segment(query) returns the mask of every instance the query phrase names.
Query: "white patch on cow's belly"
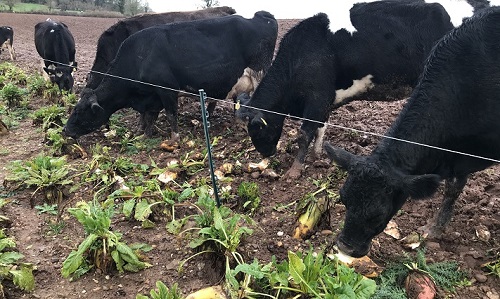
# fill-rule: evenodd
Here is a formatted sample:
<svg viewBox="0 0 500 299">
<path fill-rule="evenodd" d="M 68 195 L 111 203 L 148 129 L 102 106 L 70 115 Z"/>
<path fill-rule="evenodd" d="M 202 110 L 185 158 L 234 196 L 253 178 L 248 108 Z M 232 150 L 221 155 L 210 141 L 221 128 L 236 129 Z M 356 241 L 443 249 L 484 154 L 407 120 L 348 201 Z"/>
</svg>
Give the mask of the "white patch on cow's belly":
<svg viewBox="0 0 500 299">
<path fill-rule="evenodd" d="M 347 89 L 342 89 L 336 90 L 336 97 L 334 103 L 335 104 L 341 104 L 345 99 L 350 98 L 359 94 L 366 92 L 370 89 L 374 87 L 374 85 L 372 81 L 373 76 L 370 74 L 358 80 L 353 80 L 353 85 Z"/>
</svg>

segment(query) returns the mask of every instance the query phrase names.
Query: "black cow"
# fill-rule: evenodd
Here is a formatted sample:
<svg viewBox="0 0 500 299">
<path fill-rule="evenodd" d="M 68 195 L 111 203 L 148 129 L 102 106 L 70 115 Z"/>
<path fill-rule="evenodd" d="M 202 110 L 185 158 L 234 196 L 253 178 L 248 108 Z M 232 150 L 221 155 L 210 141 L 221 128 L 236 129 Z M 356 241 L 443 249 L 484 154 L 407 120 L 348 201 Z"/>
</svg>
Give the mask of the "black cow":
<svg viewBox="0 0 500 299">
<path fill-rule="evenodd" d="M 314 121 L 304 121 L 301 127 L 299 139 L 299 150 L 293 165 L 286 175 L 292 178 L 299 178 L 308 147 L 317 131 L 316 142 L 316 153 L 320 153 L 322 136 L 324 129 L 318 130 L 328 118 L 331 110 L 352 100 L 353 96 L 371 89 L 374 82 L 383 92 L 404 90 L 415 85 L 423 67 L 423 62 L 436 41 L 453 28 L 449 16 L 441 5 L 436 3 L 428 4 L 422 1 L 377 1 L 379 2 L 355 4 L 350 11 L 351 22 L 357 30 L 352 34 L 343 28 L 334 33 L 329 30 L 329 20 L 326 14 L 321 13 L 304 20 L 290 30 L 281 41 L 276 58 L 251 99 L 243 100 L 243 104 L 257 108 L 279 112 L 280 116 L 246 107 L 237 112 L 239 118 L 248 119 L 248 132 L 256 149 L 264 156 L 273 155 L 282 132 L 285 115 L 303 117 Z M 393 98 L 380 98 L 380 92 L 377 98 L 381 100 Z M 368 95 L 359 98 L 371 99 Z"/>
<path fill-rule="evenodd" d="M 170 89 L 197 90 L 203 88 L 210 97 L 224 98 L 247 67 L 257 71 L 267 69 L 271 63 L 277 36 L 277 22 L 272 14 L 264 11 L 256 12 L 252 19 L 246 19 L 237 15 L 157 26 L 145 29 L 134 34 L 124 41 L 109 70 L 110 75 L 128 78 L 157 85 L 153 86 L 130 82 L 112 77 L 105 77 L 101 83 L 95 90 L 85 89 L 67 123 L 65 131 L 68 136 L 76 137 L 94 131 L 107 121 L 110 115 L 121 108 L 131 107 L 140 112 L 146 136 L 152 135 L 152 125 L 160 110 L 165 108 L 172 128 L 172 139 L 177 135 L 177 92 Z"/>
<path fill-rule="evenodd" d="M 97 44 L 97 50 L 91 72 L 88 74 L 86 88 L 95 89 L 103 79 L 102 73 L 106 73 L 112 61 L 115 57 L 122 42 L 131 35 L 143 29 L 158 25 L 177 22 L 188 21 L 211 18 L 235 14 L 237 12 L 231 7 L 224 6 L 222 7 L 216 7 L 193 11 L 179 12 L 170 12 L 154 14 L 146 14 L 132 17 L 121 20 L 102 33 Z"/>
<path fill-rule="evenodd" d="M 428 197 L 435 193 L 441 180 L 445 180 L 444 200 L 435 220 L 425 231 L 432 236 L 439 236 L 450 219 L 454 203 L 462 191 L 469 174 L 485 169 L 500 159 L 500 83 L 500 6 L 484 10 L 467 20 L 462 25 L 445 36 L 431 52 L 420 80 L 403 110 L 387 132 L 386 136 L 407 140 L 413 144 L 392 139 L 383 139 L 368 157 L 360 157 L 325 143 L 325 149 L 330 158 L 348 171 L 349 175 L 340 192 L 341 199 L 347 208 L 344 226 L 337 241 L 338 247 L 344 252 L 357 258 L 368 253 L 372 238 L 383 231 L 389 221 L 403 205 L 408 198 L 418 199 Z M 450 150 L 446 151 L 414 144 L 414 142 Z M 470 155 L 488 158 L 482 159 Z"/>
<path fill-rule="evenodd" d="M 75 59 L 75 44 L 74 39 L 66 24 L 48 19 L 35 25 L 35 45 L 37 51 L 43 60 L 44 67 L 43 69 L 53 83 L 57 84 L 61 90 L 71 90 L 74 83 L 72 72 L 77 66 Z"/>
<path fill-rule="evenodd" d="M 13 46 L 13 37 L 14 31 L 13 33 L 13 28 L 9 26 L 0 26 L 0 52 L 6 46 L 8 50 L 12 61 L 16 59 L 15 52 Z"/>
</svg>

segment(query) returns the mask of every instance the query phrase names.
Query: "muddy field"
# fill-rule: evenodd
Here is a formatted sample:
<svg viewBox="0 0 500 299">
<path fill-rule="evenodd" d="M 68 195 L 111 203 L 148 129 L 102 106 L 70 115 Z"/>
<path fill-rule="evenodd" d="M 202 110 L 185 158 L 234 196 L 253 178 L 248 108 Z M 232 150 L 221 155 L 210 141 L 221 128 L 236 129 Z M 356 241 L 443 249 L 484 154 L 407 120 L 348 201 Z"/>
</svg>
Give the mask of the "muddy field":
<svg viewBox="0 0 500 299">
<path fill-rule="evenodd" d="M 73 283 L 61 278 L 60 271 L 62 262 L 84 237 L 82 226 L 65 212 L 62 217 L 66 225 L 58 235 L 49 234 L 48 223 L 54 219 L 46 214 L 37 215 L 37 210 L 30 208 L 32 189 L 15 192 L 10 198 L 14 201 L 3 209 L 3 213 L 13 221 L 6 235 L 14 236 L 20 252 L 25 255 L 25 260 L 36 265 L 36 290 L 29 294 L 22 293 L 7 282 L 6 288 L 7 298 L 134 298 L 137 293 L 147 293 L 159 279 L 169 285 L 177 281 L 184 294 L 202 287 L 218 283 L 218 275 L 210 275 L 211 262 L 200 257 L 187 263 L 182 274 L 177 271 L 178 264 L 193 253 L 187 245 L 187 241 L 167 232 L 164 221 L 159 220 L 154 228 L 144 230 L 139 223 L 117 215 L 113 221 L 113 229 L 122 232 L 127 243 L 140 242 L 152 245 L 154 249 L 146 254 L 151 268 L 137 273 L 113 274 L 106 275 L 93 271 Z M 492 252 L 498 251 L 500 226 L 500 166 L 473 174 L 457 203 L 454 216 L 443 238 L 426 244 L 429 261 L 455 261 L 468 272 L 471 285 L 458 289 L 456 293 L 440 295 L 456 298 L 499 298 L 500 280 L 484 272 L 480 265 L 492 259 Z M 278 208 L 292 203 L 308 193 L 317 190 L 312 180 L 321 180 L 336 170 L 323 155 L 319 161 L 308 160 L 302 178 L 293 181 L 282 178 L 272 179 L 257 174 L 241 173 L 232 176 L 230 181 L 220 183 L 224 186 L 231 186 L 233 194 L 241 182 L 254 182 L 258 184 L 262 199 L 261 206 L 252 217 L 257 222 L 257 228 L 240 249 L 248 262 L 256 258 L 263 262 L 269 261 L 274 254 L 279 259 L 285 258 L 288 250 L 296 251 L 309 248 L 310 244 L 319 249 L 332 242 L 343 220 L 344 208 L 338 203 L 329 211 L 329 222 L 325 221 L 308 242 L 300 242 L 290 237 L 296 218 L 293 204 L 287 209 Z M 221 137 L 214 148 L 215 166 L 238 161 L 245 165 L 250 162 L 259 162 L 262 158 L 253 148 L 247 134 L 233 125 L 232 107 L 218 104 L 214 118 L 211 122 L 211 137 Z M 331 113 L 330 123 L 383 135 L 406 101 L 402 100 L 392 102 L 354 102 Z M 76 39 L 76 53 L 79 69 L 75 74 L 77 84 L 82 84 L 94 60 L 96 42 L 102 32 L 118 19 L 66 17 L 52 17 L 67 24 Z M 7 136 L 0 137 L 0 183 L 6 177 L 6 165 L 11 161 L 30 159 L 44 150 L 42 134 L 28 118 Z M 33 44 L 34 24 L 49 17 L 42 15 L 0 14 L 0 25 L 9 25 L 15 29 L 14 45 L 17 55 L 16 64 L 27 72 L 40 72 L 40 61 Z M 100 131 L 81 137 L 80 143 L 87 151 L 96 143 L 110 146 L 113 156 L 126 155 L 138 163 L 149 163 L 150 157 L 161 165 L 172 157 L 178 158 L 193 150 L 184 143 L 172 153 L 156 148 L 134 154 L 120 153 L 120 148 Z M 439 206 L 442 193 L 438 192 L 432 199 L 405 203 L 401 213 L 394 218 L 404 236 L 415 231 L 430 219 Z M 329 126 L 325 139 L 355 153 L 368 155 L 380 138 Z M 204 140 L 198 101 L 182 100 L 179 119 L 181 135 L 194 140 Z M 290 167 L 297 149 L 294 138 L 301 123 L 288 120 L 286 124 L 277 155 L 273 158 L 280 176 Z M 376 239 L 369 255 L 382 266 L 408 252 L 400 242 L 382 233 Z M 84 188 L 68 195 L 64 207 L 70 207 L 78 201 L 92 199 L 92 190 Z M 132 133 L 137 127 L 137 116 L 128 110 L 121 118 Z M 298 20 L 280 20 L 280 37 Z M 478 239 L 476 229 L 487 229 L 492 237 L 487 241 Z M 88 162 L 88 158 L 69 160 L 74 166 Z M 31 104 L 33 110 L 47 104 L 41 99 Z M 188 180 L 207 176 L 209 172 L 205 169 Z M 8 53 L 2 52 L 0 62 L 9 61 Z M 35 202 L 41 203 L 41 199 L 34 198 Z"/>
</svg>

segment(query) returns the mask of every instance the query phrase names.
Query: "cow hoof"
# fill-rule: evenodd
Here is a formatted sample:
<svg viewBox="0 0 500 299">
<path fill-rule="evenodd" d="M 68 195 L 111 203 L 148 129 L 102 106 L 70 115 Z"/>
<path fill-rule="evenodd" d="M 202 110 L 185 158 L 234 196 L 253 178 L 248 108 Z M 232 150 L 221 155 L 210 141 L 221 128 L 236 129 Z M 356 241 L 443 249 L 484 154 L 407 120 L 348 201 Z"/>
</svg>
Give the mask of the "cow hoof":
<svg viewBox="0 0 500 299">
<path fill-rule="evenodd" d="M 171 141 L 174 142 L 178 142 L 180 140 L 180 136 L 179 133 L 172 132 L 171 135 Z"/>
<path fill-rule="evenodd" d="M 288 179 L 292 179 L 294 180 L 300 178 L 301 174 L 301 170 L 300 168 L 296 168 L 292 167 L 286 172 L 284 177 Z"/>
<path fill-rule="evenodd" d="M 421 235 L 424 239 L 436 239 L 440 238 L 443 234 L 444 232 L 444 228 L 440 227 L 438 227 L 434 224 L 428 224 L 418 229 Z"/>
</svg>

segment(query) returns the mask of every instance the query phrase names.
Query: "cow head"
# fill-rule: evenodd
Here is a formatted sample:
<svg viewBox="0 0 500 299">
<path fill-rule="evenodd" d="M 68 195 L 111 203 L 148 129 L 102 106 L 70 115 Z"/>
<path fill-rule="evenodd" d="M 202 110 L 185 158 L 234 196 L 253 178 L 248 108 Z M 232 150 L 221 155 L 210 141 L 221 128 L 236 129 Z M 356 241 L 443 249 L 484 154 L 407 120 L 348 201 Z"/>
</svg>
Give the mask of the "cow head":
<svg viewBox="0 0 500 299">
<path fill-rule="evenodd" d="M 241 119 L 248 122 L 247 125 L 248 132 L 253 144 L 258 152 L 262 154 L 265 157 L 274 155 L 276 151 L 276 147 L 281 135 L 284 121 L 284 116 L 269 114 L 271 113 L 265 113 L 248 106 L 250 99 L 249 94 L 244 93 L 239 95 L 237 99 L 241 104 L 247 106 L 239 108 L 236 112 L 236 116 Z"/>
<path fill-rule="evenodd" d="M 108 121 L 110 114 L 98 103 L 96 93 L 92 90 L 86 89 L 81 92 L 81 98 L 75 106 L 63 130 L 65 135 L 71 137 L 76 138 L 89 133 L 98 129 Z"/>
<path fill-rule="evenodd" d="M 51 82 L 58 85 L 59 89 L 64 90 L 71 91 L 74 83 L 74 80 L 72 72 L 77 68 L 77 62 L 73 62 L 68 66 L 56 66 L 53 64 L 43 68 L 45 72 L 49 75 Z"/>
<path fill-rule="evenodd" d="M 354 257 L 361 257 L 368 253 L 372 239 L 384 230 L 390 220 L 398 211 L 410 195 L 414 199 L 424 198 L 432 195 L 439 186 L 440 177 L 432 174 L 420 175 L 407 175 L 390 166 L 369 157 L 359 157 L 339 148 L 336 148 L 325 142 L 325 150 L 329 157 L 341 167 L 348 170 L 348 177 L 340 192 L 340 198 L 346 209 L 344 227 L 337 238 L 337 245 L 342 252 Z"/>
</svg>

